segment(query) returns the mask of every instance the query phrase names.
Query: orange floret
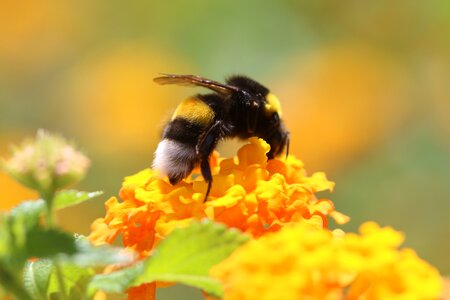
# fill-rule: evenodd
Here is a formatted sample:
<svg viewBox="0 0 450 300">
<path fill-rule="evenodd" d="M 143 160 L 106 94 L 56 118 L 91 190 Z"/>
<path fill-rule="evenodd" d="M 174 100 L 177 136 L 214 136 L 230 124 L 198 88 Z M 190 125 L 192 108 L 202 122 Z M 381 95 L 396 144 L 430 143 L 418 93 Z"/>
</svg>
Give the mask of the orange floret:
<svg viewBox="0 0 450 300">
<path fill-rule="evenodd" d="M 236 157 L 226 159 L 214 154 L 211 159 L 211 166 L 214 174 L 211 192 L 207 202 L 203 202 L 207 184 L 202 178 L 197 170 L 188 178 L 173 186 L 168 182 L 167 178 L 161 178 L 157 172 L 150 169 L 146 169 L 134 175 L 126 177 L 120 191 L 121 203 L 114 197 L 106 201 L 106 216 L 95 221 L 92 226 L 91 240 L 97 243 L 112 243 L 121 233 L 124 246 L 136 250 L 143 257 L 148 256 L 157 242 L 165 237 L 176 227 L 185 226 L 195 219 L 208 218 L 239 229 L 256 237 L 261 236 L 268 232 L 276 231 L 289 223 L 307 220 L 326 228 L 329 215 L 341 223 L 348 221 L 345 216 L 336 212 L 330 200 L 317 198 L 315 193 L 333 189 L 334 183 L 328 180 L 324 173 L 315 173 L 310 176 L 307 175 L 302 162 L 293 156 L 283 159 L 267 160 L 266 154 L 271 147 L 261 139 L 251 138 L 238 152 Z"/>
</svg>

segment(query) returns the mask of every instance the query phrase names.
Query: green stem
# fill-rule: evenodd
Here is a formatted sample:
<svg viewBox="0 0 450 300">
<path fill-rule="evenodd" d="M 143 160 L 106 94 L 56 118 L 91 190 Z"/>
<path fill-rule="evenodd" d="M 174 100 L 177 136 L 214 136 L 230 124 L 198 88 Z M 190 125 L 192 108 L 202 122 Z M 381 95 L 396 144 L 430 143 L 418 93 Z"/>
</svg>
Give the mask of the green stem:
<svg viewBox="0 0 450 300">
<path fill-rule="evenodd" d="M 59 261 L 57 259 L 53 259 L 55 260 L 53 261 L 56 273 L 57 280 L 60 292 L 62 297 L 60 298 L 63 300 L 68 299 L 68 297 L 66 289 L 64 283 L 64 279 L 60 264 L 59 265 Z"/>
<path fill-rule="evenodd" d="M 54 228 L 57 226 L 56 221 L 55 215 L 53 209 L 53 204 L 55 195 L 55 191 L 52 189 L 48 190 L 50 191 L 40 191 L 40 195 L 42 199 L 46 202 L 47 209 L 46 218 L 46 224 L 48 228 Z"/>
</svg>

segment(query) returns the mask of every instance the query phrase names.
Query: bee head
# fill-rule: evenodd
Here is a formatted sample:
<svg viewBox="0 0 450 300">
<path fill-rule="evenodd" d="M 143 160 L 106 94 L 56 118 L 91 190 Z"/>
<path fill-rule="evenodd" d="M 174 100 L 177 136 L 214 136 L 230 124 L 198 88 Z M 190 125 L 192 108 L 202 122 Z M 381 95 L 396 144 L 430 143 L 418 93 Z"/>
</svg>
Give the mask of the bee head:
<svg viewBox="0 0 450 300">
<path fill-rule="evenodd" d="M 282 115 L 281 106 L 277 96 L 276 96 L 272 93 L 269 92 L 265 97 L 266 102 L 264 107 L 265 109 L 265 114 L 269 116 L 274 114 L 276 112 L 281 119 Z"/>
<path fill-rule="evenodd" d="M 286 156 L 287 157 L 289 150 L 289 144 L 290 136 L 289 132 L 286 128 L 282 122 L 281 122 L 277 129 L 271 134 L 263 139 L 270 145 L 271 149 L 270 150 L 267 154 L 268 158 L 271 159 L 279 155 L 285 150 Z"/>
<path fill-rule="evenodd" d="M 240 75 L 236 75 L 231 77 L 227 79 L 227 84 L 231 85 L 243 90 L 252 95 L 253 95 L 264 98 L 269 92 L 269 91 L 266 87 L 255 81 L 245 76 Z"/>
<path fill-rule="evenodd" d="M 268 117 L 272 116 L 274 113 L 278 113 L 279 118 L 282 115 L 280 102 L 276 96 L 272 93 L 266 87 L 255 81 L 245 76 L 238 75 L 230 77 L 227 81 L 227 84 L 231 85 L 243 90 L 248 93 L 257 97 L 264 101 L 264 114 Z"/>
</svg>

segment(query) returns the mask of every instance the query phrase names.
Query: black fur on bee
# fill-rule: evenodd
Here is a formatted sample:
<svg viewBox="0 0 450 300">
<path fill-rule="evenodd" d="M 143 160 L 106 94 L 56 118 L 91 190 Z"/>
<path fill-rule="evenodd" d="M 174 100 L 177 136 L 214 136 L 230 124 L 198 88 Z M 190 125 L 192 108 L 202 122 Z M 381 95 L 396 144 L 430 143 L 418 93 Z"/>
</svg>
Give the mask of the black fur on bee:
<svg viewBox="0 0 450 300">
<path fill-rule="evenodd" d="M 163 131 L 161 140 L 155 153 L 153 168 L 168 176 L 170 183 L 174 185 L 189 175 L 194 168 L 199 165 L 204 179 L 208 184 L 204 200 L 206 201 L 212 185 L 212 176 L 209 161 L 210 155 L 222 139 L 235 137 L 245 139 L 255 136 L 263 139 L 271 146 L 267 156 L 270 160 L 282 153 L 285 148 L 287 157 L 289 148 L 289 132 L 286 128 L 281 118 L 281 108 L 277 97 L 261 84 L 245 76 L 232 76 L 224 84 L 194 75 L 180 75 L 165 74 L 153 80 L 160 84 L 174 84 L 186 86 L 203 87 L 210 89 L 213 93 L 196 95 L 186 99 L 179 104 Z"/>
</svg>

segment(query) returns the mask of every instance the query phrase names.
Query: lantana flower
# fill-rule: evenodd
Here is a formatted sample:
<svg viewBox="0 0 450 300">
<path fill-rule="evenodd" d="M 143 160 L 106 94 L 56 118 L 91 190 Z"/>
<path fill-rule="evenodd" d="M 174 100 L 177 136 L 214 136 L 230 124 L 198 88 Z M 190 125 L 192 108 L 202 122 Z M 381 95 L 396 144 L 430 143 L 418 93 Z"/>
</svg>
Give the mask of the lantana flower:
<svg viewBox="0 0 450 300">
<path fill-rule="evenodd" d="M 89 159 L 70 142 L 60 135 L 50 133 L 42 129 L 37 132 L 36 138 L 24 141 L 20 146 L 13 147 L 13 154 L 11 158 L 2 161 L 3 168 L 12 176 L 21 183 L 28 187 L 36 190 L 45 195 L 49 193 L 76 183 L 83 178 L 90 164 Z"/>
<path fill-rule="evenodd" d="M 213 184 L 208 201 L 204 202 L 207 184 L 200 175 L 200 170 L 194 170 L 191 176 L 173 186 L 156 171 L 149 169 L 143 170 L 134 175 L 126 177 L 119 193 L 121 202 L 114 196 L 105 202 L 106 216 L 93 221 L 90 238 L 95 244 L 112 243 L 120 236 L 125 247 L 136 251 L 143 258 L 149 256 L 157 243 L 168 235 L 174 228 L 186 226 L 194 220 L 206 218 L 225 224 L 230 227 L 236 228 L 257 238 L 267 233 L 280 230 L 284 226 L 304 220 L 321 228 L 326 228 L 330 216 L 338 223 L 345 223 L 349 218 L 336 211 L 333 204 L 330 200 L 317 197 L 315 193 L 333 189 L 334 183 L 328 180 L 324 173 L 318 172 L 308 176 L 301 161 L 293 156 L 286 158 L 267 160 L 266 154 L 271 149 L 263 139 L 252 138 L 238 152 L 235 158 L 220 158 L 216 152 L 212 155 L 210 162 L 213 175 Z M 132 295 L 149 294 L 149 286 L 155 288 L 154 284 L 128 289 L 129 299 L 138 299 Z"/>
<path fill-rule="evenodd" d="M 112 196 L 106 203 L 106 216 L 93 222 L 90 238 L 95 244 L 112 243 L 121 235 L 124 247 L 135 250 L 143 258 L 149 256 L 158 242 L 166 237 L 174 228 L 186 226 L 194 220 L 207 218 L 237 229 L 254 237 L 250 242 L 239 248 L 227 259 L 212 269 L 210 274 L 222 282 L 224 289 L 224 299 L 408 299 L 437 299 L 440 295 L 442 284 L 437 270 L 419 258 L 412 249 L 398 249 L 404 239 L 403 235 L 389 227 L 381 228 L 375 223 L 371 222 L 361 225 L 360 234 L 345 233 L 341 230 L 330 231 L 327 226 L 330 217 L 340 225 L 348 221 L 348 217 L 336 211 L 331 200 L 316 197 L 316 193 L 333 189 L 334 183 L 328 180 L 324 173 L 318 172 L 308 176 L 302 162 L 293 156 L 267 161 L 266 154 L 269 150 L 268 144 L 260 139 L 253 138 L 238 151 L 236 158 L 221 158 L 215 152 L 210 161 L 213 177 L 213 185 L 208 201 L 203 202 L 207 186 L 200 174 L 200 170 L 194 170 L 193 174 L 174 186 L 154 170 L 146 169 L 125 179 L 119 194 L 121 201 Z M 155 299 L 155 288 L 161 283 L 148 283 L 127 290 L 129 299 Z"/>
<path fill-rule="evenodd" d="M 253 240 L 236 250 L 229 258 L 212 268 L 210 274 L 222 282 L 224 289 L 224 300 L 269 299 L 295 300 L 302 299 L 438 299 L 442 290 L 442 284 L 438 271 L 417 256 L 412 249 L 398 249 L 404 239 L 403 235 L 389 227 L 381 228 L 374 222 L 364 223 L 360 228 L 360 234 L 345 234 L 341 231 L 333 232 L 305 222 L 300 222 L 292 226 L 287 226 L 278 232 L 266 235 L 259 239 Z"/>
<path fill-rule="evenodd" d="M 149 255 L 157 242 L 167 236 L 174 228 L 187 225 L 193 220 L 207 218 L 238 229 L 255 237 L 261 236 L 268 232 L 277 231 L 287 224 L 304 220 L 327 228 L 328 217 L 332 217 L 339 223 L 347 222 L 347 217 L 334 210 L 333 204 L 330 200 L 315 197 L 317 192 L 333 189 L 334 183 L 328 180 L 324 173 L 318 172 L 308 176 L 301 161 L 292 156 L 280 159 L 267 160 L 266 154 L 269 150 L 269 145 L 261 139 L 251 138 L 249 144 L 243 146 L 238 152 L 237 157 L 225 159 L 219 157 L 216 152 L 211 159 L 211 165 L 213 172 L 213 184 L 208 201 L 203 202 L 207 185 L 200 175 L 200 170 L 194 170 L 193 174 L 175 186 L 171 185 L 167 178 L 163 178 L 154 170 L 146 169 L 134 175 L 126 177 L 119 194 L 122 201 L 112 196 L 106 203 L 106 217 L 95 220 L 92 226 L 91 240 L 97 243 L 112 243 L 121 233 L 123 244 L 128 248 L 134 249 L 144 257 Z"/>
</svg>

